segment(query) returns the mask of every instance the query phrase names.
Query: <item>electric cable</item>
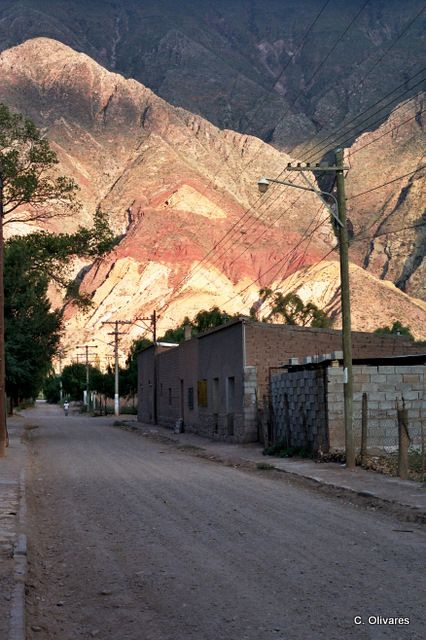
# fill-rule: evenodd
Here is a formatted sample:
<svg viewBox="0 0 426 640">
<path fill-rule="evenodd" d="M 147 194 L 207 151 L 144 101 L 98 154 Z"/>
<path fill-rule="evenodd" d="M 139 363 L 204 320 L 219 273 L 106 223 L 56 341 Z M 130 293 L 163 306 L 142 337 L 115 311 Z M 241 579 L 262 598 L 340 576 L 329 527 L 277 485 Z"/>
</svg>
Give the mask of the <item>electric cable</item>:
<svg viewBox="0 0 426 640">
<path fill-rule="evenodd" d="M 426 164 L 425 164 L 413 171 L 397 177 L 393 179 L 381 184 L 347 198 L 347 202 L 353 200 L 361 196 L 377 190 L 411 175 L 412 175 L 425 168 Z"/>
</svg>

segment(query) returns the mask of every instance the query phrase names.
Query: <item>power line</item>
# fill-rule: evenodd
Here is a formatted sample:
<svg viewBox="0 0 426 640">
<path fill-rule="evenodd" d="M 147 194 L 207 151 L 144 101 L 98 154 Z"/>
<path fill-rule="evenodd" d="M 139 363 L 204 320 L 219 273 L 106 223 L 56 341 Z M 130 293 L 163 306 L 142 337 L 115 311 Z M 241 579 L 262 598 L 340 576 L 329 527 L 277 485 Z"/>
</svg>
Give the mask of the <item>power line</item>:
<svg viewBox="0 0 426 640">
<path fill-rule="evenodd" d="M 351 124 L 394 93 L 402 87 L 406 87 L 407 83 L 411 81 L 424 72 L 426 68 L 422 68 L 410 78 L 402 83 L 379 100 L 372 104 L 359 114 L 350 122 L 344 125 L 318 142 L 312 147 L 305 150 L 312 158 L 312 154 L 315 150 L 314 156 L 318 156 L 322 152 L 324 154 L 327 148 L 335 145 L 336 136 L 341 134 L 346 136 L 349 132 L 358 130 L 356 129 L 364 124 L 371 118 L 390 105 L 403 97 L 425 81 L 425 77 L 420 80 L 411 87 L 406 89 L 397 96 L 394 97 L 381 107 L 369 115 L 359 123 L 354 126 L 347 128 Z M 370 127 L 384 119 L 389 113 L 384 114 L 374 122 L 367 125 Z M 354 134 L 344 140 L 346 141 L 354 137 Z M 328 140 L 327 145 L 319 146 Z M 401 106 L 396 109 L 401 108 Z"/>
<path fill-rule="evenodd" d="M 248 215 L 251 209 L 258 203 L 261 198 L 258 198 L 254 204 L 250 207 L 245 212 L 232 226 L 213 247 L 196 266 L 192 271 L 191 274 L 193 276 L 201 265 L 217 248 L 219 244 L 223 243 L 227 236 L 229 236 L 229 240 L 231 240 L 233 230 L 248 216 L 248 220 L 253 217 Z M 355 129 L 363 124 L 369 120 L 374 114 L 370 114 L 364 121 L 360 123 L 352 129 Z M 373 126 L 377 122 L 381 121 L 385 115 L 382 115 L 379 119 L 374 122 L 369 124 L 369 126 Z M 411 91 L 414 87 L 403 92 L 398 98 L 403 97 L 407 92 Z M 215 262 L 227 252 L 225 251 L 220 254 L 215 260 Z M 253 223 L 251 224 L 249 228 L 253 226 L 257 219 L 255 218 Z M 282 176 L 285 170 L 279 174 L 278 178 Z M 414 86 L 423 83 L 423 78 L 421 81 Z M 311 159 L 313 157 L 308 155 L 307 160 Z M 409 80 L 417 76 L 421 72 L 419 72 Z M 378 112 L 380 111 L 388 105 L 384 105 Z M 394 89 L 392 92 L 388 93 L 386 97 L 395 91 Z M 293 205 L 302 197 L 296 199 Z M 398 109 L 406 105 L 402 105 L 396 109 Z M 395 97 L 390 103 L 395 101 Z M 342 142 L 346 142 L 349 138 L 345 140 Z M 400 89 L 400 85 L 396 90 Z M 278 199 L 276 198 L 273 202 L 274 202 Z M 378 104 L 379 101 L 374 104 Z M 288 211 L 289 209 L 285 210 Z"/>
<path fill-rule="evenodd" d="M 237 226 L 241 224 L 242 225 L 243 220 L 259 201 L 260 199 L 259 197 L 255 203 L 248 208 L 244 213 L 232 226 L 222 237 L 219 241 L 215 243 L 213 247 L 202 259 L 178 284 L 178 289 L 191 277 L 200 269 L 202 265 L 211 254 L 216 250 L 219 245 L 225 241 L 227 237 L 230 239 L 232 233 Z M 334 45 L 333 50 L 335 49 L 338 43 L 344 36 L 360 13 L 368 2 L 367 1 L 356 15 L 337 41 Z M 255 158 L 252 159 L 243 169 L 242 173 L 246 170 L 247 166 L 253 162 Z M 393 92 L 390 92 L 383 98 L 379 102 L 384 100 L 388 96 Z M 404 93 L 391 101 L 392 102 L 406 94 Z M 370 119 L 375 114 L 370 114 L 366 120 Z M 311 76 L 310 82 L 311 82 L 315 74 L 318 71 L 318 67 L 312 78 Z M 280 173 L 278 177 L 282 176 L 285 170 Z M 387 105 L 384 105 L 379 111 L 383 110 Z M 356 119 L 358 119 L 363 114 L 359 114 Z M 356 126 L 358 127 L 364 123 L 360 123 Z M 397 87 L 394 91 L 398 90 L 401 87 Z M 410 87 L 412 88 L 407 91 L 411 91 L 414 87 Z M 167 302 L 163 307 L 168 306 Z M 415 77 L 421 72 L 419 72 L 413 77 Z M 371 105 L 367 110 L 371 109 L 372 107 Z M 255 156 L 257 158 L 259 151 Z M 265 204 L 265 198 L 262 203 Z M 377 62 L 376 60 L 375 66 L 377 66 Z M 291 205 L 293 206 L 297 200 Z M 222 256 L 218 256 L 217 260 Z M 298 96 L 294 102 L 298 99 Z M 383 115 L 381 119 L 384 117 Z M 220 255 L 224 255 L 223 253 Z"/>
<path fill-rule="evenodd" d="M 424 5 L 419 12 L 415 15 L 409 23 L 407 23 L 404 29 L 385 51 L 382 54 L 375 63 L 369 70 L 366 75 L 364 75 L 361 83 L 361 87 L 363 86 L 367 78 L 378 64 L 386 57 L 388 53 L 406 33 L 414 23 L 418 19 L 425 9 L 426 8 Z"/>
<path fill-rule="evenodd" d="M 353 200 L 361 196 L 376 190 L 400 180 L 404 178 L 414 174 L 426 167 L 426 163 L 420 167 L 410 172 L 386 182 L 371 188 L 365 191 L 356 194 L 346 199 L 349 200 Z"/>
<path fill-rule="evenodd" d="M 319 72 L 325 62 L 341 41 L 352 26 L 358 17 L 370 0 L 366 0 L 366 1 L 334 43 L 332 47 L 327 54 L 325 59 L 320 63 L 307 84 L 309 84 Z M 243 168 L 240 173 L 240 177 L 254 161 L 260 153 L 259 150 L 254 156 Z M 299 98 L 304 94 L 303 89 L 289 105 L 290 106 L 294 106 Z M 328 3 L 326 3 L 322 8 L 311 26 L 317 21 L 319 17 L 326 7 Z M 275 125 L 275 127 L 283 121 L 288 112 L 285 112 Z M 250 211 L 253 205 L 247 210 Z M 258 200 L 254 203 L 257 204 Z"/>
<path fill-rule="evenodd" d="M 398 129 L 409 122 L 415 119 L 426 111 L 426 108 L 416 113 L 412 116 L 404 121 L 399 123 L 393 127 L 388 131 L 382 134 L 381 135 L 358 148 L 354 151 L 350 150 L 350 155 L 351 157 L 358 153 L 358 152 L 389 134 Z"/>
</svg>

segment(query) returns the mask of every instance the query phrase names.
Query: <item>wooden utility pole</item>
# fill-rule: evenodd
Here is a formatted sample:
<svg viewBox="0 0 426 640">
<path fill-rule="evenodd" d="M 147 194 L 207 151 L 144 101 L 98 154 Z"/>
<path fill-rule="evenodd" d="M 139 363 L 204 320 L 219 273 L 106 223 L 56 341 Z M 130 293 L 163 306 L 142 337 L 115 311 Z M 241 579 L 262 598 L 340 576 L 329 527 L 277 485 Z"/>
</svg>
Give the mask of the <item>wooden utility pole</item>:
<svg viewBox="0 0 426 640">
<path fill-rule="evenodd" d="M 408 412 L 405 407 L 405 403 L 403 398 L 402 408 L 397 400 L 398 435 L 398 474 L 400 478 L 405 480 L 408 479 L 408 451 L 410 442 L 410 438 L 408 428 Z"/>
<path fill-rule="evenodd" d="M 6 453 L 6 449 L 8 445 L 8 438 L 6 416 L 5 359 L 5 341 L 4 318 L 4 249 L 3 226 L 3 217 L 4 213 L 3 204 L 3 178 L 1 166 L 0 167 L 0 458 L 4 457 Z"/>
<path fill-rule="evenodd" d="M 361 466 L 365 467 L 367 459 L 367 449 L 368 427 L 368 395 L 364 392 L 362 395 L 362 417 L 361 440 L 361 448 L 360 452 L 361 462 Z"/>
<path fill-rule="evenodd" d="M 314 164 L 307 163 L 303 165 L 299 163 L 294 167 L 290 162 L 287 166 L 288 171 L 300 171 L 309 186 L 305 187 L 291 183 L 265 178 L 261 179 L 258 184 L 261 192 L 265 192 L 269 182 L 276 182 L 315 192 L 320 196 L 324 195 L 329 196 L 334 200 L 337 209 L 335 213 L 325 201 L 325 203 L 338 224 L 341 285 L 342 327 L 342 340 L 344 375 L 344 419 L 345 441 L 346 467 L 350 469 L 355 469 L 355 454 L 353 436 L 353 385 L 352 362 L 351 316 L 350 301 L 349 262 L 348 250 L 349 246 L 348 237 L 344 175 L 344 171 L 349 168 L 343 165 L 344 154 L 343 149 L 337 149 L 335 153 L 335 164 L 330 166 L 326 163 Z M 336 195 L 321 190 L 310 183 L 308 178 L 303 175 L 307 172 L 334 172 L 336 176 L 337 191 Z"/>
<path fill-rule="evenodd" d="M 151 318 L 154 348 L 153 349 L 154 353 L 153 358 L 153 421 L 154 425 L 158 425 L 158 412 L 157 389 L 158 385 L 157 384 L 158 375 L 157 368 L 157 314 L 155 309 L 151 317 Z"/>
<path fill-rule="evenodd" d="M 76 348 L 85 350 L 85 355 L 86 377 L 86 402 L 87 410 L 90 411 L 90 369 L 89 354 L 89 349 L 97 349 L 97 345 L 80 345 Z M 78 356 L 80 354 L 77 354 L 77 358 Z"/>
<path fill-rule="evenodd" d="M 337 187 L 338 216 L 341 223 L 339 227 L 339 242 L 341 289 L 342 321 L 343 355 L 344 377 L 344 413 L 345 435 L 346 465 L 349 469 L 355 469 L 355 453 L 353 437 L 353 381 L 352 358 L 351 316 L 350 295 L 349 264 L 349 244 L 346 211 L 346 204 L 343 161 L 344 157 L 343 149 L 337 149 L 335 156 Z"/>
<path fill-rule="evenodd" d="M 123 332 L 119 332 L 119 325 L 133 324 L 132 321 L 117 320 L 115 321 L 103 322 L 102 325 L 112 325 L 115 327 L 113 332 L 107 334 L 114 336 L 114 361 L 115 375 L 114 398 L 114 412 L 115 416 L 120 416 L 120 403 L 119 380 L 119 355 L 118 351 L 119 341 L 119 336 L 124 334 Z"/>
</svg>

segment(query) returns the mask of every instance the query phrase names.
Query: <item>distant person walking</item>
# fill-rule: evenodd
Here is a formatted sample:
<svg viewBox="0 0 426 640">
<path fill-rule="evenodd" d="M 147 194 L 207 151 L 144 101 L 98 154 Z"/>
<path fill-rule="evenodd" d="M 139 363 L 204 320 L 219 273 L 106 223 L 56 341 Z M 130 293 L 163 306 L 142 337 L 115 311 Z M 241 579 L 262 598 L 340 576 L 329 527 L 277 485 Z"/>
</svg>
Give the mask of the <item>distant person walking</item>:
<svg viewBox="0 0 426 640">
<path fill-rule="evenodd" d="M 64 408 L 65 417 L 66 416 L 68 416 L 69 410 L 69 405 L 68 401 L 65 401 L 63 406 Z"/>
</svg>

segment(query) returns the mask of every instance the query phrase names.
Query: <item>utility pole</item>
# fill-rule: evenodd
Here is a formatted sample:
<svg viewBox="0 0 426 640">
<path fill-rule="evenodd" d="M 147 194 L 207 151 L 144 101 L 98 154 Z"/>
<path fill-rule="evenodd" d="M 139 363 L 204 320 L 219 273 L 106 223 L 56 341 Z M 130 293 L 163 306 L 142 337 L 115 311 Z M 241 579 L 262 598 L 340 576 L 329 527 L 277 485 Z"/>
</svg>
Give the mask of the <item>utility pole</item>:
<svg viewBox="0 0 426 640">
<path fill-rule="evenodd" d="M 333 166 L 327 163 L 307 164 L 298 163 L 294 166 L 289 162 L 286 170 L 300 172 L 307 186 L 303 186 L 288 182 L 269 178 L 262 178 L 258 183 L 260 192 L 265 193 L 271 183 L 275 182 L 296 188 L 314 192 L 321 196 L 330 196 L 335 203 L 336 211 L 333 210 L 327 202 L 323 200 L 338 224 L 341 286 L 342 326 L 342 338 L 344 377 L 344 420 L 346 465 L 348 469 L 355 469 L 355 456 L 353 436 L 353 383 L 352 360 L 351 314 L 350 303 L 349 258 L 349 245 L 346 212 L 344 173 L 348 168 L 343 165 L 344 155 L 343 149 L 337 149 L 335 153 L 335 162 Z M 304 174 L 308 172 L 335 172 L 337 191 L 336 196 L 332 193 L 323 191 L 310 182 Z"/>
<path fill-rule="evenodd" d="M 3 190 L 4 186 L 2 170 L 0 165 L 0 458 L 4 457 L 6 453 L 6 448 L 8 445 L 8 438 L 6 416 L 6 400 L 5 377 L 5 342 L 4 319 L 4 253 L 3 222 L 4 213 L 3 204 Z"/>
<path fill-rule="evenodd" d="M 341 224 L 339 228 L 339 243 L 341 287 L 342 321 L 343 355 L 344 377 L 344 409 L 345 431 L 346 464 L 349 469 L 355 469 L 355 456 L 353 434 L 353 382 L 352 359 L 351 315 L 350 298 L 349 261 L 349 244 L 346 211 L 346 203 L 343 161 L 344 157 L 343 149 L 337 149 L 335 156 L 337 187 L 338 213 Z"/>
<path fill-rule="evenodd" d="M 85 354 L 86 376 L 86 401 L 87 411 L 90 411 L 90 369 L 89 354 L 89 349 L 95 349 L 99 348 L 95 345 L 80 345 L 76 348 L 85 350 Z M 77 354 L 78 359 L 79 354 Z"/>
<path fill-rule="evenodd" d="M 119 325 L 134 324 L 130 321 L 123 321 L 115 320 L 117 321 L 105 322 L 101 323 L 104 325 L 112 325 L 115 327 L 114 331 L 107 335 L 114 335 L 114 350 L 115 372 L 114 404 L 114 412 L 115 416 L 120 416 L 120 406 L 119 383 L 119 361 L 118 352 L 119 336 L 124 334 L 121 332 L 119 332 Z"/>
<path fill-rule="evenodd" d="M 157 391 L 157 381 L 158 377 L 157 366 L 157 314 L 155 309 L 151 317 L 151 318 L 154 348 L 153 367 L 153 421 L 154 425 L 158 425 L 158 414 Z"/>
<path fill-rule="evenodd" d="M 153 383 L 152 412 L 153 422 L 155 425 L 158 424 L 158 408 L 157 391 L 158 385 L 157 356 L 157 324 L 159 317 L 157 314 L 156 310 L 154 310 L 151 316 L 147 318 L 138 317 L 134 321 L 143 321 L 146 329 L 150 330 L 152 332 L 153 340 Z M 146 322 L 151 321 L 151 327 L 145 324 L 145 320 Z"/>
</svg>

